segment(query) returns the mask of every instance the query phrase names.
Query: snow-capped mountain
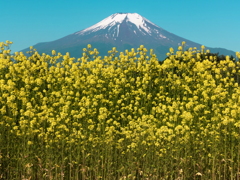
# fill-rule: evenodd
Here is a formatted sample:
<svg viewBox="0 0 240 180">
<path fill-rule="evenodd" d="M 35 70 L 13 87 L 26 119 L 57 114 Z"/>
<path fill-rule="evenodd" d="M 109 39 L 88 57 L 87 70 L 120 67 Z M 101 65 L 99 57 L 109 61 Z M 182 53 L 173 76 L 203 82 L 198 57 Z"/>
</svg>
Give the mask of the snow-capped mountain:
<svg viewBox="0 0 240 180">
<path fill-rule="evenodd" d="M 116 39 L 119 35 L 120 29 L 121 24 L 125 21 L 125 23 L 128 23 L 130 27 L 136 26 L 133 28 L 137 28 L 138 31 L 144 35 L 148 34 L 150 36 L 155 33 L 159 33 L 158 29 L 160 28 L 145 18 L 136 13 L 117 13 L 108 17 L 96 24 L 92 26 L 81 31 L 75 33 L 75 34 L 82 35 L 86 35 L 103 29 L 108 31 L 108 35 L 112 38 Z M 166 37 L 160 34 L 159 35 L 160 38 L 166 38 Z M 132 30 L 136 35 L 136 30 Z"/>
<path fill-rule="evenodd" d="M 96 48 L 100 51 L 101 55 L 107 55 L 108 50 L 112 50 L 112 47 L 116 47 L 120 51 L 127 49 L 134 48 L 138 48 L 141 44 L 145 45 L 145 47 L 154 49 L 160 61 L 164 59 L 170 47 L 176 48 L 180 45 L 182 41 L 185 41 L 187 47 L 199 47 L 202 45 L 180 37 L 169 32 L 158 26 L 147 19 L 136 13 L 115 13 L 92 26 L 59 39 L 51 42 L 41 43 L 35 45 L 34 47 L 40 52 L 50 53 L 53 49 L 59 52 L 63 53 L 70 52 L 71 56 L 76 57 L 81 57 L 82 53 L 82 48 L 86 47 L 87 44 L 92 44 L 92 47 Z M 211 52 L 216 52 L 220 51 L 220 54 L 226 54 L 230 55 L 235 53 L 234 52 L 223 49 L 210 48 Z M 221 50 L 224 50 L 224 53 L 221 53 Z"/>
<path fill-rule="evenodd" d="M 132 46 L 138 46 L 142 44 L 156 46 L 155 43 L 158 45 L 165 45 L 178 46 L 183 41 L 187 41 L 187 40 L 179 37 L 167 31 L 156 25 L 147 19 L 136 13 L 116 13 L 104 19 L 98 23 L 90 27 L 80 31 L 71 35 L 78 35 L 78 38 L 82 37 L 86 37 L 92 41 L 99 39 L 103 40 L 105 42 L 110 42 L 115 44 L 120 47 L 123 44 L 128 44 Z M 200 46 L 200 45 L 189 41 L 190 44 Z"/>
</svg>

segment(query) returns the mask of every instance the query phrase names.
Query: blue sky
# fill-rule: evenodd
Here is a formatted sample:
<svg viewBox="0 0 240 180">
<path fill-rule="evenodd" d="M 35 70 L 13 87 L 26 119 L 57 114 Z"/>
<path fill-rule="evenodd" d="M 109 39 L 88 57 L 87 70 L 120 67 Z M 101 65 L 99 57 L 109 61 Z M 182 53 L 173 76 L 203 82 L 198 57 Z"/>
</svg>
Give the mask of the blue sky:
<svg viewBox="0 0 240 180">
<path fill-rule="evenodd" d="M 162 0 L 123 0 L 119 1 L 107 0 L 33 0 L 0 0 L 0 42 L 8 40 L 13 41 L 11 48 L 12 52 L 18 51 L 41 42 L 49 42 L 63 37 L 86 28 L 117 12 L 132 13 L 138 13 L 152 22 L 166 30 L 172 33 L 187 39 L 204 45 L 210 47 L 221 47 L 235 51 L 240 51 L 240 0 L 174 0 L 170 1 Z"/>
</svg>

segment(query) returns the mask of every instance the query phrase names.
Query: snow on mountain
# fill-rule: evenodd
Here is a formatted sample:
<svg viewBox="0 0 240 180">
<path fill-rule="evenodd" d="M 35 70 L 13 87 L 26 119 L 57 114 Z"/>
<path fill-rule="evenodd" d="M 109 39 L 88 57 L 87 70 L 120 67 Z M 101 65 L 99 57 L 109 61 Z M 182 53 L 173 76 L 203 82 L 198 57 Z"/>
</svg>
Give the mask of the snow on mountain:
<svg viewBox="0 0 240 180">
<path fill-rule="evenodd" d="M 151 28 L 147 25 L 147 23 L 152 25 L 156 27 L 157 28 L 161 28 L 159 27 L 147 19 L 136 13 L 116 13 L 104 19 L 98 23 L 92 26 L 81 31 L 74 33 L 80 35 L 84 35 L 101 30 L 106 29 L 110 30 L 115 26 L 117 25 L 116 31 L 117 31 L 116 35 L 118 38 L 120 25 L 123 21 L 129 22 L 135 25 L 138 29 L 144 33 L 148 33 L 150 35 L 152 32 Z"/>
</svg>

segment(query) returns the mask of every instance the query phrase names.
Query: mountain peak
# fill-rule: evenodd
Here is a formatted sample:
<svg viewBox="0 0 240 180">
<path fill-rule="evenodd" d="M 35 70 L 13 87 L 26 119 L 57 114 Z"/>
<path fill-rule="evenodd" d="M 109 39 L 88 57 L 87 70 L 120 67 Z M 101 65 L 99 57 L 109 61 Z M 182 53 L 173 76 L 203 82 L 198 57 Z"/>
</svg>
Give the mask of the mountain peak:
<svg viewBox="0 0 240 180">
<path fill-rule="evenodd" d="M 108 28 L 109 30 L 112 27 L 117 25 L 119 27 L 122 22 L 124 21 L 129 22 L 133 24 L 139 29 L 141 28 L 142 29 L 148 33 L 149 33 L 149 29 L 147 27 L 146 22 L 151 24 L 157 27 L 159 26 L 157 26 L 148 20 L 137 13 L 116 13 L 109 16 L 98 23 L 92 26 L 81 31 L 74 33 L 77 34 L 81 35 L 86 34 L 88 34 L 88 32 L 95 32 L 99 30 Z"/>
</svg>

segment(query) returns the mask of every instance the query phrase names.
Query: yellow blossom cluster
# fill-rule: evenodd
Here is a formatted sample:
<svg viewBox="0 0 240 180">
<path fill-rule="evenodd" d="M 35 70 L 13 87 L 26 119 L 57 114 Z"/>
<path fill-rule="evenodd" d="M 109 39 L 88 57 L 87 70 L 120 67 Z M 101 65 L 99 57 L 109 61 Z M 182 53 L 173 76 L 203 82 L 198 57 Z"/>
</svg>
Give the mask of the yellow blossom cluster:
<svg viewBox="0 0 240 180">
<path fill-rule="evenodd" d="M 203 45 L 200 50 L 192 47 L 185 51 L 185 41 L 176 52 L 171 47 L 167 59 L 161 64 L 152 50 L 148 51 L 142 44 L 139 48 L 118 52 L 115 47 L 110 50 L 108 56 L 100 57 L 98 50 L 88 45 L 83 50 L 83 56 L 79 58 L 72 58 L 69 53 L 61 54 L 53 50 L 51 56 L 44 53 L 40 54 L 31 46 L 27 56 L 21 52 L 11 53 L 9 46 L 12 42 L 0 43 L 0 177 L 14 179 L 34 178 L 39 179 L 133 179 L 143 178 L 148 179 L 177 179 L 183 177 L 187 179 L 194 179 L 197 173 L 208 179 L 229 179 L 235 177 L 239 174 L 240 152 L 240 85 L 240 53 L 236 52 L 236 58 L 232 60 L 229 56 L 217 62 L 215 56 L 207 56 L 208 51 Z"/>
</svg>

